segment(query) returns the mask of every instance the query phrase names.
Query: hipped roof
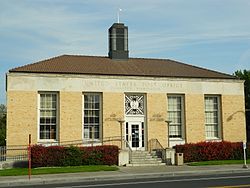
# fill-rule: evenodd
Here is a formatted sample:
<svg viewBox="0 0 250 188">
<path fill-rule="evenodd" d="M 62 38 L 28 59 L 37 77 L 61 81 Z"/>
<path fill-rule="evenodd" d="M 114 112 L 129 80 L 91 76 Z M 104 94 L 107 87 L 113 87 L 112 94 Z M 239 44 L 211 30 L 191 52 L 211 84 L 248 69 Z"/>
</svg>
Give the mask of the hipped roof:
<svg viewBox="0 0 250 188">
<path fill-rule="evenodd" d="M 89 56 L 67 55 L 60 56 L 19 67 L 9 70 L 9 72 L 32 73 L 42 73 L 65 74 L 74 74 L 97 75 L 103 75 L 126 76 L 135 76 L 158 77 L 167 77 L 190 78 L 199 78 L 222 79 L 237 79 L 234 76 L 227 74 L 190 65 L 172 60 L 166 59 L 157 59 L 135 58 L 131 58 L 124 60 L 110 59 L 109 57 Z"/>
</svg>

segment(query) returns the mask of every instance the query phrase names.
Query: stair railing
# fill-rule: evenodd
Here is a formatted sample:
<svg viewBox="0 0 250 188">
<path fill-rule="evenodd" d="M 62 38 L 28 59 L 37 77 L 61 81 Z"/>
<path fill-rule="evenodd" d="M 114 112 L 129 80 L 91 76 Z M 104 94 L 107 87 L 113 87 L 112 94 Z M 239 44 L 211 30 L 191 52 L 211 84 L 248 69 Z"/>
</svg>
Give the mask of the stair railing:
<svg viewBox="0 0 250 188">
<path fill-rule="evenodd" d="M 158 157 L 162 159 L 163 161 L 164 159 L 164 152 L 165 150 L 161 144 L 158 139 L 150 139 L 148 142 L 148 151 L 151 153 L 154 151 Z"/>
</svg>

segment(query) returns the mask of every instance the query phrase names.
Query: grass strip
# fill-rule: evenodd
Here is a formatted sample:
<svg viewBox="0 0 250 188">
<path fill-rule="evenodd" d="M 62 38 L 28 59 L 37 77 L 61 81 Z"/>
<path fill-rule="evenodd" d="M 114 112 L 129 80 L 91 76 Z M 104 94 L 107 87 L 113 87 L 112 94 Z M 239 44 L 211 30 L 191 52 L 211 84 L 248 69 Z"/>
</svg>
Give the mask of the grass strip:
<svg viewBox="0 0 250 188">
<path fill-rule="evenodd" d="M 97 165 L 96 165 L 93 165 L 89 166 L 80 166 L 62 167 L 51 167 L 33 168 L 32 171 L 32 175 L 49 174 L 69 173 L 88 172 L 107 171 L 114 171 L 118 170 L 118 167 L 116 166 Z M 0 170 L 0 176 L 13 176 L 28 175 L 28 168 L 14 168 L 12 169 L 8 169 Z"/>
<path fill-rule="evenodd" d="M 193 166 L 198 166 L 213 165 L 223 165 L 238 164 L 242 164 L 243 166 L 244 162 L 243 160 L 210 160 L 212 161 L 207 161 L 195 162 L 189 163 L 186 165 Z M 247 162 L 247 164 L 250 164 L 250 159 L 248 159 Z"/>
</svg>

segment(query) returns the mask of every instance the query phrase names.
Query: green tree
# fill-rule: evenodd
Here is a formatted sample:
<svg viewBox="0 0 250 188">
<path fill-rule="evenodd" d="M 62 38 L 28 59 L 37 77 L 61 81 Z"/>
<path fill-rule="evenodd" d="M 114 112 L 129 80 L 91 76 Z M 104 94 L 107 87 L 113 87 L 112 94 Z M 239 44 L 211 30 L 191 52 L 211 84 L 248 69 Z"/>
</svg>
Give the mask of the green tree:
<svg viewBox="0 0 250 188">
<path fill-rule="evenodd" d="M 246 109 L 250 109 L 250 70 L 242 70 L 244 71 L 239 70 L 235 72 L 234 75 L 239 78 L 245 80 L 244 86 L 245 96 L 245 105 Z"/>
<path fill-rule="evenodd" d="M 6 106 L 2 104 L 0 104 L 0 146 L 4 146 L 6 143 L 5 138 L 6 140 Z"/>
</svg>

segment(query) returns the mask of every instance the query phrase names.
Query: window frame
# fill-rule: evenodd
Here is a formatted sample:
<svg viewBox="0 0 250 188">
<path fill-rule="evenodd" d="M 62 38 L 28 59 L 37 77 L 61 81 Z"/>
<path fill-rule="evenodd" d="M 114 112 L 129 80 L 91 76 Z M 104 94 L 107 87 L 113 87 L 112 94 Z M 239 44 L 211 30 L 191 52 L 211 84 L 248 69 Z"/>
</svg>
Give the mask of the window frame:
<svg viewBox="0 0 250 188">
<path fill-rule="evenodd" d="M 221 96 L 219 95 L 211 95 L 207 94 L 205 95 L 204 96 L 204 112 L 205 120 L 204 118 L 205 130 L 205 136 L 206 140 L 221 140 L 222 138 L 222 123 L 221 116 L 222 118 L 221 113 L 222 113 L 221 104 Z M 207 125 L 206 118 L 207 120 L 206 113 L 206 99 L 207 97 L 214 98 L 218 99 L 217 100 L 217 123 L 218 121 L 217 126 L 217 136 L 209 137 L 207 135 Z"/>
<path fill-rule="evenodd" d="M 103 97 L 102 93 L 98 92 L 85 92 L 83 93 L 82 94 L 82 139 L 85 140 L 93 140 L 98 141 L 102 140 L 103 135 L 102 132 L 103 132 L 102 129 L 103 129 L 102 126 L 103 125 L 102 118 L 102 113 L 103 101 L 102 97 Z M 85 139 L 85 119 L 84 121 L 85 115 L 84 116 L 85 112 L 85 96 L 87 95 L 99 95 L 99 138 L 90 138 L 90 134 L 87 139 L 86 137 Z"/>
<path fill-rule="evenodd" d="M 54 91 L 44 91 L 40 92 L 39 90 L 38 95 L 38 110 L 37 108 L 38 112 L 38 127 L 37 134 L 38 142 L 58 142 L 59 134 L 58 136 L 59 132 L 59 93 Z M 41 109 L 41 95 L 43 95 L 44 94 L 49 94 L 54 95 L 52 94 L 56 95 L 56 124 L 55 122 L 56 130 L 55 139 L 42 139 L 40 136 L 40 125 Z"/>
<path fill-rule="evenodd" d="M 167 138 L 168 136 L 170 141 L 173 140 L 173 141 L 176 140 L 185 140 L 185 95 L 183 94 L 167 94 L 167 120 L 172 120 L 169 117 L 169 111 L 170 113 L 169 106 L 169 97 L 180 97 L 181 105 L 181 114 L 180 112 L 181 116 L 181 136 L 179 137 L 170 137 L 170 133 L 169 130 L 172 122 L 168 125 L 167 124 L 168 128 L 168 133 Z"/>
</svg>

